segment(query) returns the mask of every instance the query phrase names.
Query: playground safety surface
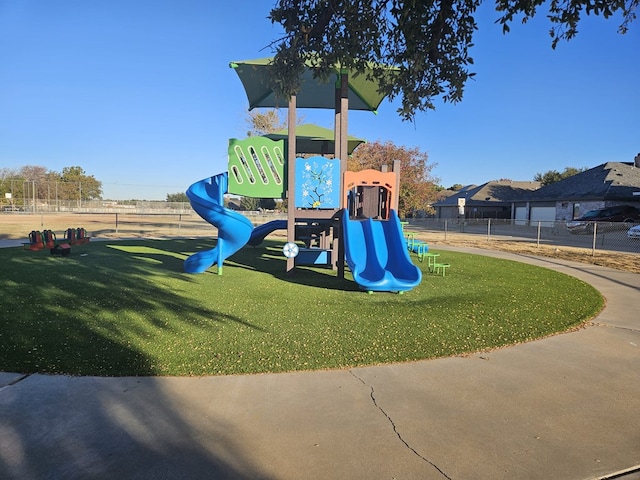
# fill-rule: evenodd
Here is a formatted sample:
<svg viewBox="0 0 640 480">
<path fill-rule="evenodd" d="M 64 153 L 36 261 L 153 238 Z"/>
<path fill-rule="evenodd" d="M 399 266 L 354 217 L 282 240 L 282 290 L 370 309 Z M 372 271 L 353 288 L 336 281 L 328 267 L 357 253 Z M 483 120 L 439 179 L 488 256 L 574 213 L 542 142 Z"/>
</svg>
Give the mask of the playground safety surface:
<svg viewBox="0 0 640 480">
<path fill-rule="evenodd" d="M 467 356 L 345 370 L 220 377 L 139 377 L 111 378 L 27 375 L 0 372 L 0 471 L 6 479 L 75 479 L 98 478 L 143 479 L 396 479 L 640 479 L 640 275 L 592 265 L 492 251 L 456 248 L 456 250 L 518 260 L 570 274 L 595 286 L 607 299 L 606 308 L 585 328 L 529 343 Z"/>
</svg>

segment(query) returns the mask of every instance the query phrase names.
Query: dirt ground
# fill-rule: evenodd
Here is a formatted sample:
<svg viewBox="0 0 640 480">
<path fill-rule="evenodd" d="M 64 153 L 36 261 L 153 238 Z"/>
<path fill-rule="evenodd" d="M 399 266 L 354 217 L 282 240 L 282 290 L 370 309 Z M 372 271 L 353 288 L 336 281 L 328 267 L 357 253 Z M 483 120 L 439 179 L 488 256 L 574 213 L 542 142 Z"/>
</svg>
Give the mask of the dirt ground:
<svg viewBox="0 0 640 480">
<path fill-rule="evenodd" d="M 481 240 L 470 238 L 449 239 L 445 242 L 432 242 L 435 248 L 438 244 L 445 245 L 471 247 L 511 252 L 521 254 L 544 257 L 548 257 L 607 267 L 619 270 L 640 273 L 640 255 L 601 250 L 597 250 L 594 255 L 591 250 L 564 246 L 557 246 L 542 245 L 538 246 L 534 243 L 520 242 L 513 242 L 500 240 L 487 242 L 486 239 Z"/>
<path fill-rule="evenodd" d="M 62 237 L 67 228 L 84 227 L 91 236 L 106 238 L 156 238 L 180 236 L 215 236 L 216 232 L 211 226 L 196 216 L 112 214 L 11 214 L 0 214 L 0 239 L 22 239 L 26 242 L 30 231 L 52 229 L 58 237 Z M 436 233 L 419 232 L 415 238 L 425 241 L 435 248 L 439 245 L 457 246 L 506 251 L 529 255 L 557 258 L 633 272 L 640 273 L 640 255 L 603 250 L 597 250 L 594 255 L 591 250 L 564 246 L 538 245 L 532 242 L 497 240 L 488 241 L 484 236 L 448 233 L 446 240 Z M 275 232 L 274 237 L 282 237 L 284 232 Z"/>
<path fill-rule="evenodd" d="M 158 238 L 170 236 L 206 236 L 216 232 L 214 228 L 196 215 L 169 215 L 113 213 L 90 214 L 15 214 L 0 214 L 0 239 L 24 239 L 25 243 L 31 230 L 52 230 L 58 238 L 62 237 L 68 228 L 74 228 L 83 227 L 91 236 L 103 238 Z"/>
</svg>

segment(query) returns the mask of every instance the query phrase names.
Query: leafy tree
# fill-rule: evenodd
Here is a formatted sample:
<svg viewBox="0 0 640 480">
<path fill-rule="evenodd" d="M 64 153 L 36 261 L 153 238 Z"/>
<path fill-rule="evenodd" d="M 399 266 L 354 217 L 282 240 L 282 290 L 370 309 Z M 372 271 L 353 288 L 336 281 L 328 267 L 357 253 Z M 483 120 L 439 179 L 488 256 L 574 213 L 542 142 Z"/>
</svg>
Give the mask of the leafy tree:
<svg viewBox="0 0 640 480">
<path fill-rule="evenodd" d="M 189 200 L 186 194 L 187 193 L 181 192 L 171 194 L 167 194 L 166 199 L 167 202 L 189 202 Z"/>
<path fill-rule="evenodd" d="M 0 193 L 4 199 L 6 193 L 11 193 L 13 203 L 21 202 L 25 198 L 47 199 L 50 192 L 48 185 L 48 181 L 51 174 L 45 167 L 28 165 L 23 166 L 18 169 L 3 169 L 0 173 Z"/>
<path fill-rule="evenodd" d="M 537 173 L 534 177 L 534 181 L 541 182 L 541 185 L 544 186 L 557 182 L 581 172 L 582 172 L 588 169 L 586 167 L 580 168 L 570 167 L 566 167 L 563 172 L 559 172 L 555 170 L 550 170 L 546 172 L 542 173 Z"/>
<path fill-rule="evenodd" d="M 64 167 L 62 173 L 48 171 L 45 167 L 27 165 L 16 170 L 10 169 L 0 169 L 0 193 L 4 199 L 4 193 L 11 193 L 14 199 L 36 199 L 49 201 L 53 199 L 68 200 L 85 200 L 100 199 L 102 194 L 102 184 L 92 176 L 87 175 L 81 167 Z"/>
<path fill-rule="evenodd" d="M 243 196 L 242 195 L 240 202 L 240 206 L 242 210 L 247 211 L 255 211 L 259 209 L 260 205 L 260 199 L 251 197 Z"/>
<path fill-rule="evenodd" d="M 272 109 L 265 112 L 253 111 L 248 112 L 248 116 L 246 122 L 249 129 L 246 136 L 261 136 L 281 130 L 286 129 L 288 124 L 288 120 L 286 115 L 281 115 L 280 110 L 276 109 Z M 304 121 L 304 116 L 298 115 L 296 119 L 296 125 L 301 125 Z"/>
<path fill-rule="evenodd" d="M 77 166 L 71 167 L 64 167 L 61 174 L 51 175 L 51 180 L 55 180 L 60 183 L 57 187 L 58 191 L 58 198 L 64 200 L 87 200 L 100 199 L 102 194 L 102 182 L 98 181 L 92 176 L 87 175 L 81 167 Z"/>
<path fill-rule="evenodd" d="M 456 191 L 457 191 L 461 190 L 464 186 L 461 184 L 459 184 L 457 183 L 448 188 L 447 190 Z"/>
<path fill-rule="evenodd" d="M 362 144 L 355 149 L 353 154 L 348 160 L 347 168 L 351 171 L 359 171 L 367 169 L 380 170 L 385 165 L 392 166 L 394 160 L 400 160 L 401 166 L 398 214 L 402 217 L 413 214 L 420 210 L 430 211 L 430 204 L 436 199 L 438 179 L 430 174 L 436 164 L 428 163 L 428 155 L 417 148 L 399 147 L 389 141 L 384 143 L 377 141 L 370 143 Z"/>
<path fill-rule="evenodd" d="M 43 183 L 46 181 L 48 172 L 46 167 L 40 166 L 22 166 L 19 171 L 18 176 L 22 177 L 25 181 L 39 183 Z"/>
<path fill-rule="evenodd" d="M 23 194 L 26 195 L 30 198 L 43 199 L 47 198 L 48 188 L 47 181 L 49 177 L 49 173 L 45 167 L 41 166 L 35 166 L 27 165 L 29 166 L 24 166 L 19 169 L 18 176 L 26 184 L 22 186 L 24 190 Z"/>
<path fill-rule="evenodd" d="M 542 187 L 543 186 L 558 182 L 562 179 L 560 173 L 556 170 L 550 170 L 544 173 L 537 173 L 534 177 L 534 181 L 541 182 Z"/>
<path fill-rule="evenodd" d="M 281 116 L 278 110 L 273 109 L 262 112 L 256 110 L 248 112 L 248 116 L 246 122 L 249 128 L 247 135 L 250 136 L 260 136 L 278 131 L 287 127 L 287 120 L 286 116 Z"/>
<path fill-rule="evenodd" d="M 278 0 L 268 16 L 272 22 L 281 24 L 286 35 L 274 43 L 275 56 L 271 73 L 276 94 L 285 100 L 298 90 L 300 74 L 304 68 L 305 61 L 311 61 L 316 69 L 316 76 L 327 79 L 336 64 L 362 73 L 369 69 L 371 77 L 379 82 L 380 90 L 391 98 L 401 96 L 399 113 L 404 120 L 411 120 L 418 110 L 423 111 L 436 108 L 432 99 L 440 97 L 446 102 L 458 102 L 462 99 L 465 83 L 475 75 L 467 68 L 474 63 L 468 52 L 477 26 L 474 15 L 482 0 L 355 0 Z M 577 33 L 582 13 L 598 15 L 608 18 L 615 14 L 621 14 L 623 20 L 617 31 L 624 34 L 635 17 L 640 0 L 552 0 L 546 3 L 542 0 L 496 0 L 496 10 L 502 15 L 498 20 L 506 34 L 514 17 L 521 17 L 523 23 L 534 17 L 543 5 L 548 8 L 547 16 L 551 23 L 552 48 L 555 48 L 559 40 L 573 38 Z M 384 65 L 399 67 L 392 76 Z"/>
<path fill-rule="evenodd" d="M 15 199 L 22 198 L 23 192 L 23 186 L 24 180 L 21 176 L 20 178 L 17 170 L 8 168 L 0 168 L 0 201 L 4 202 L 7 193 L 11 194 L 12 199 L 6 203 L 15 203 Z"/>
</svg>

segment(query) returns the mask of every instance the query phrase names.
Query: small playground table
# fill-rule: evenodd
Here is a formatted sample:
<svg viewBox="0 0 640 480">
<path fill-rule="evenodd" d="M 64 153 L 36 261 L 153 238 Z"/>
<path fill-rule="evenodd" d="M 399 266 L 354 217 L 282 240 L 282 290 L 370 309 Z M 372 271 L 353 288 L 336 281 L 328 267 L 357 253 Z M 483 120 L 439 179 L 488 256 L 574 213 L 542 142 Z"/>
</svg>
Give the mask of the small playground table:
<svg viewBox="0 0 640 480">
<path fill-rule="evenodd" d="M 420 255 L 419 256 L 419 260 L 422 261 L 425 257 L 427 261 L 427 268 L 429 272 L 433 272 L 435 270 L 435 266 L 437 261 L 437 257 L 441 256 L 440 255 L 439 253 L 427 252 L 426 252 L 422 254 L 422 259 Z"/>
<path fill-rule="evenodd" d="M 415 237 L 416 233 L 414 232 L 405 232 L 404 234 L 407 245 L 409 251 L 413 251 L 413 246 L 415 242 Z"/>
<path fill-rule="evenodd" d="M 434 263 L 433 266 L 435 273 L 438 274 L 441 270 L 442 272 L 442 276 L 444 277 L 446 273 L 446 269 L 450 267 L 450 263 Z"/>
</svg>

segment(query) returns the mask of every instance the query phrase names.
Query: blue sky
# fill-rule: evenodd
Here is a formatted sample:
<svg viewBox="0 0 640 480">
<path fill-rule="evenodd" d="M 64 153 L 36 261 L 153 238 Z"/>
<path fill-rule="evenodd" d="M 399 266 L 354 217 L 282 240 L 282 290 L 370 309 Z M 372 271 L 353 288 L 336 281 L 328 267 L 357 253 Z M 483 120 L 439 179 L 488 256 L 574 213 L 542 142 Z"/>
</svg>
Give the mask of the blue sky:
<svg viewBox="0 0 640 480">
<path fill-rule="evenodd" d="M 57 171 L 76 164 L 103 183 L 104 199 L 165 199 L 167 194 L 184 191 L 191 183 L 226 170 L 227 139 L 246 137 L 247 100 L 238 77 L 228 65 L 230 61 L 270 56 L 269 44 L 280 36 L 281 30 L 266 19 L 273 2 L 254 0 L 215 2 L 211 0 L 0 0 L 0 168 L 39 165 Z M 503 36 L 491 4 L 483 5 L 476 16 L 479 26 L 472 53 L 476 78 L 468 84 L 462 104 L 438 104 L 437 110 L 418 114 L 414 123 L 402 122 L 396 111 L 399 102 L 383 102 L 377 115 L 366 112 L 350 112 L 348 133 L 373 141 L 389 141 L 426 152 L 442 185 L 480 184 L 493 179 L 532 180 L 535 174 L 567 167 L 593 167 L 607 161 L 631 161 L 640 151 L 640 21 L 634 22 L 628 35 L 616 34 L 619 19 L 586 17 L 576 38 L 552 50 L 545 13 L 525 25 L 515 23 L 510 34 Z M 333 111 L 300 110 L 305 120 L 332 129 Z"/>
</svg>

